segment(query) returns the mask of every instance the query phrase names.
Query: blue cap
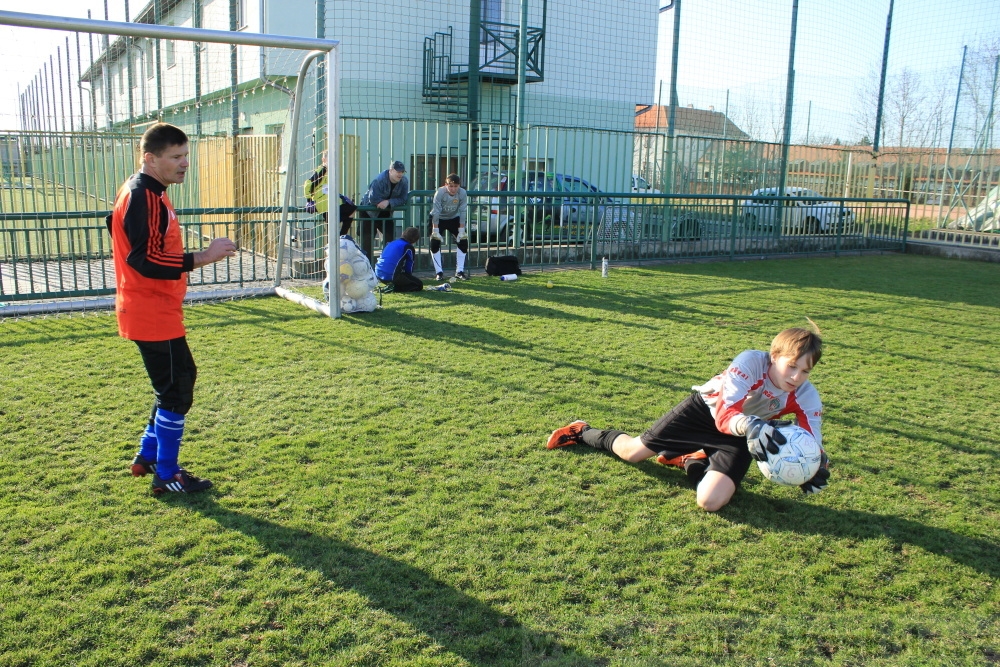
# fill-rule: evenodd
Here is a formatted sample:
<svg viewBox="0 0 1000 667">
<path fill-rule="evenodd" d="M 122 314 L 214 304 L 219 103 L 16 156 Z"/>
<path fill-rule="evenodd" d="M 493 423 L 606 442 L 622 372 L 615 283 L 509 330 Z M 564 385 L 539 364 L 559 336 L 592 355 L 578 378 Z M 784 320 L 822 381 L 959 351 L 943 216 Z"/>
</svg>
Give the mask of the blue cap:
<svg viewBox="0 0 1000 667">
<path fill-rule="evenodd" d="M 400 161 L 396 160 L 391 164 L 391 169 L 397 172 L 405 173 L 406 171 L 404 164 Z"/>
</svg>

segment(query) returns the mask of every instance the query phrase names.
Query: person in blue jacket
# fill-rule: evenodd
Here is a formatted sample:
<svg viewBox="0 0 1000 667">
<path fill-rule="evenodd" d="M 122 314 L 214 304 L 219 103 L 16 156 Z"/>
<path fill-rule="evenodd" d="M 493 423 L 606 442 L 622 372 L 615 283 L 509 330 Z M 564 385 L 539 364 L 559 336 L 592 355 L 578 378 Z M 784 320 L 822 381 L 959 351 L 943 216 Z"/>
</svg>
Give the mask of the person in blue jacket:
<svg viewBox="0 0 1000 667">
<path fill-rule="evenodd" d="M 375 177 L 360 202 L 361 207 L 376 207 L 378 211 L 363 211 L 358 221 L 361 245 L 370 259 L 376 230 L 383 234 L 383 241 L 387 244 L 395 238 L 395 223 L 393 219 L 393 210 L 405 204 L 409 189 L 409 183 L 405 173 L 405 165 L 397 160 L 391 163 L 390 167 Z"/>
<path fill-rule="evenodd" d="M 414 244 L 420 240 L 420 230 L 415 227 L 409 227 L 404 230 L 401 238 L 390 242 L 384 247 L 375 267 L 376 277 L 383 283 L 392 285 L 393 291 L 406 292 L 414 292 L 423 290 L 423 284 L 421 280 L 412 275 L 412 271 L 416 252 Z"/>
</svg>

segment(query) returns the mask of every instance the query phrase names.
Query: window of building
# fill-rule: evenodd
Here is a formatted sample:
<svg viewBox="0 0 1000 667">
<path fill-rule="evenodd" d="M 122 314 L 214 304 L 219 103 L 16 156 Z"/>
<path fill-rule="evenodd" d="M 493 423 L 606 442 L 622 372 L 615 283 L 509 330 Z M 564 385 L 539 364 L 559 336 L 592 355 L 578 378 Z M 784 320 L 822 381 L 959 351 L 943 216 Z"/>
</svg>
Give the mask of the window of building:
<svg viewBox="0 0 1000 667">
<path fill-rule="evenodd" d="M 409 176 L 411 190 L 434 190 L 443 185 L 448 174 L 453 173 L 461 173 L 460 159 L 457 155 L 442 156 L 434 155 L 416 155 L 413 161 L 412 172 Z"/>
<path fill-rule="evenodd" d="M 481 0 L 481 22 L 489 22 L 498 23 L 502 21 L 502 0 Z"/>
</svg>

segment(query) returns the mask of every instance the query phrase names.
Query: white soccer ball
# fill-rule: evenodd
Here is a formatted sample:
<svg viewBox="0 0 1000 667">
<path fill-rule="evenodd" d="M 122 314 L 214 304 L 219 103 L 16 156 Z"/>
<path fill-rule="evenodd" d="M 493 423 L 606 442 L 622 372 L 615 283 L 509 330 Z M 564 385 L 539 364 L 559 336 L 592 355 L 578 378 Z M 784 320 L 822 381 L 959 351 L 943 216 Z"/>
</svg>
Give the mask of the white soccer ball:
<svg viewBox="0 0 1000 667">
<path fill-rule="evenodd" d="M 758 466 L 764 477 L 775 483 L 788 486 L 798 486 L 811 479 L 818 471 L 821 463 L 822 449 L 810 433 L 797 425 L 787 425 L 778 429 L 785 437 L 787 442 L 780 446 L 777 454 L 768 454 L 768 461 L 758 461 Z"/>
<path fill-rule="evenodd" d="M 360 256 L 351 261 L 353 275 L 358 276 L 365 276 L 372 271 L 371 265 L 365 256 L 361 255 Z"/>
<path fill-rule="evenodd" d="M 349 280 L 344 282 L 344 292 L 351 298 L 356 300 L 361 298 L 367 294 L 370 290 L 366 281 Z"/>
</svg>

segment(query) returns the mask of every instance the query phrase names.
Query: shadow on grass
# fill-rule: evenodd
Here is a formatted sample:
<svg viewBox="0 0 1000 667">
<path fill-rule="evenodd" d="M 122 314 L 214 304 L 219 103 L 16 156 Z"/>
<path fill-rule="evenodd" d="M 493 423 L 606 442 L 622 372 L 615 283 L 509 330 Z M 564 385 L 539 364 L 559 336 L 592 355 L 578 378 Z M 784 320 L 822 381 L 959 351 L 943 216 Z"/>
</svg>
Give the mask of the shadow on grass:
<svg viewBox="0 0 1000 667">
<path fill-rule="evenodd" d="M 391 614 L 449 651 L 474 665 L 606 665 L 607 661 L 578 653 L 559 644 L 551 635 L 529 631 L 513 617 L 502 613 L 405 562 L 374 553 L 340 540 L 232 511 L 213 502 L 210 496 L 201 496 L 196 502 L 199 513 L 227 529 L 239 532 L 251 538 L 269 552 L 284 555 L 299 567 L 316 571 L 340 589 L 353 591 L 367 598 L 371 607 Z M 170 497 L 167 502 L 195 507 L 192 499 Z"/>
<path fill-rule="evenodd" d="M 829 508 L 805 502 L 767 498 L 741 488 L 730 503 L 716 514 L 720 517 L 731 522 L 755 527 L 761 530 L 826 535 L 837 538 L 864 540 L 883 538 L 891 540 L 899 551 L 905 543 L 941 556 L 994 578 L 1000 577 L 1000 564 L 996 557 L 998 546 L 984 539 L 972 537 L 891 515 L 881 515 L 863 511 Z M 657 464 L 651 461 L 636 464 L 637 469 L 663 483 L 690 487 L 683 472 L 678 469 Z M 560 450 L 582 455 L 599 454 L 609 455 L 584 446 L 577 446 Z M 694 490 L 691 489 L 691 503 L 695 502 Z"/>
<path fill-rule="evenodd" d="M 1000 564 L 996 557 L 998 547 L 995 543 L 891 515 L 882 515 L 863 511 L 828 508 L 804 502 L 766 499 L 749 494 L 744 489 L 742 502 L 738 495 L 731 504 L 717 514 L 730 522 L 752 526 L 762 530 L 824 535 L 843 539 L 866 540 L 884 538 L 891 541 L 898 552 L 905 544 L 915 546 L 996 579 L 1000 574 Z M 762 511 L 762 502 L 771 505 Z"/>
<path fill-rule="evenodd" d="M 755 527 L 761 530 L 823 535 L 856 540 L 889 539 L 894 543 L 896 550 L 901 550 L 904 544 L 912 545 L 941 556 L 994 578 L 1000 577 L 1000 563 L 996 559 L 997 545 L 984 539 L 963 535 L 950 530 L 930 526 L 895 516 L 878 514 L 856 510 L 829 508 L 802 501 L 767 498 L 741 488 L 730 503 L 716 514 L 720 517 L 731 522 Z M 669 482 L 683 483 L 684 476 L 681 471 L 650 462 L 639 464 L 637 468 L 652 477 Z M 695 501 L 692 489 L 691 502 Z"/>
<path fill-rule="evenodd" d="M 561 285 L 558 289 L 550 290 L 539 284 L 520 285 L 506 294 L 488 282 L 463 285 L 460 293 L 490 296 L 477 299 L 476 305 L 509 314 L 531 316 L 583 323 L 593 323 L 606 321 L 607 317 L 587 316 L 565 311 L 562 307 L 584 307 L 631 316 L 642 316 L 657 320 L 676 319 L 679 314 L 694 310 L 689 307 L 677 305 L 669 295 L 651 295 L 633 296 L 610 289 L 589 288 L 573 285 Z M 624 327 L 656 330 L 656 326 L 615 319 L 615 323 Z M 545 307 L 545 302 L 551 303 L 561 308 Z M 535 303 L 530 303 L 525 300 L 530 298 Z"/>
<path fill-rule="evenodd" d="M 452 344 L 475 345 L 479 351 L 501 355 L 516 355 L 525 363 L 538 364 L 572 369 L 596 377 L 612 377 L 632 384 L 640 382 L 670 390 L 685 391 L 691 386 L 691 381 L 666 382 L 658 369 L 648 366 L 632 365 L 620 372 L 605 370 L 595 366 L 592 359 L 573 362 L 561 359 L 558 352 L 545 343 L 528 343 L 496 334 L 480 328 L 454 322 L 445 322 L 427 319 L 396 310 L 391 315 L 374 320 L 359 318 L 353 322 L 360 326 L 395 332 L 435 343 L 446 341 Z M 516 390 L 524 386 L 511 378 L 509 386 Z M 440 365 L 431 360 L 427 367 L 432 370 L 439 370 Z M 649 374 L 648 379 L 638 375 L 639 370 Z"/>
<path fill-rule="evenodd" d="M 953 303 L 958 301 L 996 308 L 1000 307 L 1000 275 L 996 271 L 996 264 L 890 253 L 886 255 L 846 256 L 838 258 L 798 258 L 777 260 L 704 263 L 650 267 L 644 269 L 700 275 L 713 280 L 729 278 L 757 280 L 798 288 L 816 288 L 875 293 Z"/>
</svg>

